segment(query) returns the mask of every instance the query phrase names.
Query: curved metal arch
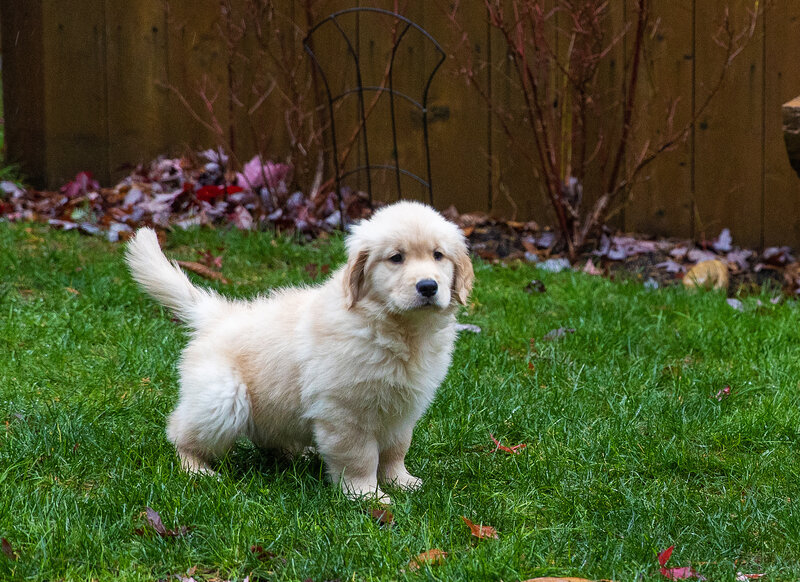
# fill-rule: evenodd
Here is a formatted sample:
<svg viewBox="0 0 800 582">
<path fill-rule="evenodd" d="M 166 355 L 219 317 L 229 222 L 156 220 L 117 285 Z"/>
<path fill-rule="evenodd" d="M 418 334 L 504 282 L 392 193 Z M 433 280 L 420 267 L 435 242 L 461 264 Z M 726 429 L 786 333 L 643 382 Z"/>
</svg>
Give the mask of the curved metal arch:
<svg viewBox="0 0 800 582">
<path fill-rule="evenodd" d="M 384 9 L 369 7 L 355 7 L 335 12 L 323 19 L 310 29 L 303 41 L 303 46 L 321 76 L 327 97 L 336 188 L 341 210 L 341 181 L 348 176 L 358 173 L 365 173 L 370 204 L 372 200 L 372 189 L 371 170 L 391 170 L 395 171 L 398 198 L 402 197 L 401 175 L 411 177 L 427 188 L 431 205 L 433 200 L 428 122 L 428 100 L 430 88 L 434 77 L 446 58 L 446 54 L 437 41 L 424 29 L 404 16 Z M 342 15 L 372 13 L 390 17 L 405 24 L 394 43 L 389 63 L 388 76 L 389 87 L 363 86 L 360 59 L 349 37 L 338 21 Z M 402 92 L 394 89 L 394 72 L 395 60 L 399 46 L 410 30 L 418 31 L 433 46 L 439 57 L 426 81 L 421 102 Z M 348 53 L 355 65 L 357 86 L 344 91 L 334 96 L 327 76 L 317 56 L 311 46 L 312 35 L 328 22 L 333 24 L 346 44 Z M 421 112 L 427 180 L 410 171 L 400 168 L 398 154 L 395 97 L 405 100 Z M 370 164 L 364 97 L 364 91 L 389 94 L 394 165 L 374 165 Z M 340 167 L 334 111 L 334 104 L 355 92 L 358 96 L 360 132 L 364 150 L 364 164 L 346 172 Z"/>
</svg>

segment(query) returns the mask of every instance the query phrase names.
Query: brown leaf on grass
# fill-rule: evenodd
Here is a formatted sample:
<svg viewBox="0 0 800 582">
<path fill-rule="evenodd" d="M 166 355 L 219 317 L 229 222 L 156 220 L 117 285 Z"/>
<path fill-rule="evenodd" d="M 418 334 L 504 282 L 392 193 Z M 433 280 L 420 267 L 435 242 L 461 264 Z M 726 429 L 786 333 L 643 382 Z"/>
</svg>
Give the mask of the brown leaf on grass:
<svg viewBox="0 0 800 582">
<path fill-rule="evenodd" d="M 231 282 L 219 272 L 211 269 L 207 266 L 198 262 L 188 261 L 177 261 L 178 265 L 185 269 L 195 273 L 196 274 L 207 279 L 216 280 L 224 284 L 228 284 Z"/>
<path fill-rule="evenodd" d="M 480 539 L 486 538 L 497 539 L 499 538 L 498 534 L 495 528 L 491 526 L 474 523 L 467 518 L 463 516 L 461 518 L 470 529 L 472 535 Z"/>
<path fill-rule="evenodd" d="M 365 512 L 376 521 L 381 526 L 391 526 L 395 524 L 393 514 L 389 511 L 385 509 L 369 509 Z"/>
<path fill-rule="evenodd" d="M 494 452 L 501 450 L 507 452 L 511 454 L 519 454 L 520 449 L 524 448 L 528 445 L 525 443 L 518 444 L 511 447 L 503 446 L 490 432 L 490 437 L 496 445 Z"/>
<path fill-rule="evenodd" d="M 6 556 L 9 559 L 13 561 L 17 560 L 18 556 L 11 545 L 6 538 L 2 538 L 1 545 L 2 551 Z"/>
<path fill-rule="evenodd" d="M 213 269 L 222 269 L 222 255 L 216 256 L 209 250 L 200 251 L 200 263 L 205 265 Z"/>
<path fill-rule="evenodd" d="M 160 537 L 181 537 L 189 533 L 190 528 L 186 526 L 181 526 L 175 529 L 168 530 L 163 524 L 159 513 L 149 507 L 145 507 L 145 514 L 148 524 Z M 134 532 L 138 535 L 144 535 L 145 531 L 143 528 L 137 528 Z"/>
<path fill-rule="evenodd" d="M 408 565 L 409 572 L 417 570 L 426 564 L 435 565 L 441 565 L 446 558 L 448 554 L 442 550 L 436 549 L 431 549 L 412 558 Z"/>
<path fill-rule="evenodd" d="M 783 276 L 784 280 L 783 290 L 786 295 L 792 296 L 796 296 L 800 295 L 800 263 L 796 262 L 792 262 L 785 267 Z"/>
<path fill-rule="evenodd" d="M 746 582 L 753 579 L 760 579 L 766 575 L 763 573 L 746 574 L 741 572 L 737 572 L 736 578 L 735 578 L 737 582 Z"/>
</svg>

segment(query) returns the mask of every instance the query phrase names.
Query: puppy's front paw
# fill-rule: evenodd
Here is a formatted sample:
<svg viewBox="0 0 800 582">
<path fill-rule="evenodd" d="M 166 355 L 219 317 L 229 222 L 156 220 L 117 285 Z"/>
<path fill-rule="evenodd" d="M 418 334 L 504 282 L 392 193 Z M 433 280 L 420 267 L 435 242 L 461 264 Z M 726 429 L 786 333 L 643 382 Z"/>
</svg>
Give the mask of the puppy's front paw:
<svg viewBox="0 0 800 582">
<path fill-rule="evenodd" d="M 419 478 L 412 475 L 404 469 L 403 471 L 389 479 L 387 479 L 387 483 L 394 487 L 405 490 L 416 490 L 422 487 L 422 480 Z"/>
</svg>

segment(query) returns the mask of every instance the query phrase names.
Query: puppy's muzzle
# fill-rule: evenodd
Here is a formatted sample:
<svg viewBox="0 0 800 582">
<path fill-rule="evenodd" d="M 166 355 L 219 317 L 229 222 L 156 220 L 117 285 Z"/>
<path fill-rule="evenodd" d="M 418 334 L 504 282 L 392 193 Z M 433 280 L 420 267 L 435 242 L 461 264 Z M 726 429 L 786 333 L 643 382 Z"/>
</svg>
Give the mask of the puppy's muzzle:
<svg viewBox="0 0 800 582">
<path fill-rule="evenodd" d="M 438 286 L 437 282 L 431 279 L 424 279 L 417 282 L 416 287 L 418 293 L 424 297 L 428 298 L 432 297 L 436 294 L 438 290 Z"/>
</svg>

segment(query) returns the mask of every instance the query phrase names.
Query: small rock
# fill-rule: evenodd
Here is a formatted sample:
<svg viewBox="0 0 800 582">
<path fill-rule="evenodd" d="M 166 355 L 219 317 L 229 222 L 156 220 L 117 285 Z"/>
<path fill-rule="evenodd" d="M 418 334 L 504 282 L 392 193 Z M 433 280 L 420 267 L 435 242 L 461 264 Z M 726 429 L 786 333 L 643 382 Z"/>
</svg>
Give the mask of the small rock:
<svg viewBox="0 0 800 582">
<path fill-rule="evenodd" d="M 643 284 L 644 288 L 650 290 L 654 290 L 659 288 L 659 284 L 656 280 L 651 277 L 649 277 Z"/>
</svg>

